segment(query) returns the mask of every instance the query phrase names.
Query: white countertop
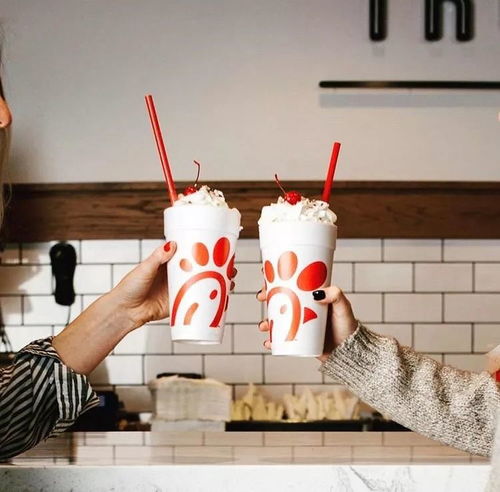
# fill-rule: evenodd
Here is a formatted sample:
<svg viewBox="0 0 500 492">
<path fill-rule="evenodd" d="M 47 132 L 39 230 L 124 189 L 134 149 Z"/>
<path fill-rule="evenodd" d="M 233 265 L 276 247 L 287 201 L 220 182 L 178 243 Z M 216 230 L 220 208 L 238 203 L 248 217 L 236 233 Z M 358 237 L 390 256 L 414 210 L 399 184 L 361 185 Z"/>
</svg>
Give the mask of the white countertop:
<svg viewBox="0 0 500 492">
<path fill-rule="evenodd" d="M 43 444 L 6 464 L 0 464 L 0 491 L 93 491 L 231 491 L 246 492 L 281 491 L 402 491 L 407 492 L 434 491 L 467 492 L 484 491 L 489 471 L 488 461 L 442 445 L 413 433 L 401 432 L 225 432 L 176 432 L 160 433 L 138 432 L 69 433 Z"/>
</svg>

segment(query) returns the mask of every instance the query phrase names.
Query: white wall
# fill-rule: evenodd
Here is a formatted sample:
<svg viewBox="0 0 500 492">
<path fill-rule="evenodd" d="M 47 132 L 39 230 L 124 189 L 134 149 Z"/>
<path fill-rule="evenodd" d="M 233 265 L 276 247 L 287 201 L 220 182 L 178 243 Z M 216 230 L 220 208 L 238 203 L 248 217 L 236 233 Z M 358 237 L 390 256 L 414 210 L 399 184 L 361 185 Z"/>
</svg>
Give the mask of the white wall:
<svg viewBox="0 0 500 492">
<path fill-rule="evenodd" d="M 270 179 L 275 171 L 285 179 L 322 179 L 333 139 L 344 143 L 338 179 L 500 180 L 500 92 L 336 92 L 318 89 L 319 79 L 433 79 L 500 80 L 500 3 L 496 0 L 476 0 L 476 38 L 470 43 L 456 43 L 453 33 L 453 7 L 447 7 L 447 36 L 439 43 L 423 41 L 423 0 L 390 1 L 389 40 L 379 44 L 368 40 L 368 0 L 0 0 L 0 20 L 4 30 L 5 80 L 15 119 L 11 178 L 18 182 L 114 181 L 162 179 L 144 106 L 143 94 L 154 93 L 177 179 L 194 177 L 193 158 L 204 162 L 204 179 Z"/>
</svg>

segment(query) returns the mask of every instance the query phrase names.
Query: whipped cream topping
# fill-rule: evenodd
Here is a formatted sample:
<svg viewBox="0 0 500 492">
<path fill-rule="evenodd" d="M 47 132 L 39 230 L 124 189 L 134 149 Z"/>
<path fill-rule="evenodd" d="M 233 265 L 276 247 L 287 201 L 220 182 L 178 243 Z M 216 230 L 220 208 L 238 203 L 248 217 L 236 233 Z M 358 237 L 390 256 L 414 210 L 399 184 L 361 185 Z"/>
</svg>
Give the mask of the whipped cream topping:
<svg viewBox="0 0 500 492">
<path fill-rule="evenodd" d="M 174 206 L 193 205 L 207 205 L 217 207 L 229 208 L 225 200 L 225 198 L 222 192 L 218 190 L 212 190 L 207 185 L 203 185 L 195 192 L 187 195 L 181 194 L 178 195 L 178 199 L 174 202 Z"/>
<path fill-rule="evenodd" d="M 337 219 L 335 213 L 329 209 L 329 204 L 320 200 L 311 200 L 303 197 L 300 201 L 293 205 L 285 201 L 283 197 L 279 197 L 277 203 L 273 203 L 262 208 L 261 216 L 258 222 L 260 224 L 268 224 L 274 222 L 299 221 L 319 222 L 334 225 Z"/>
</svg>

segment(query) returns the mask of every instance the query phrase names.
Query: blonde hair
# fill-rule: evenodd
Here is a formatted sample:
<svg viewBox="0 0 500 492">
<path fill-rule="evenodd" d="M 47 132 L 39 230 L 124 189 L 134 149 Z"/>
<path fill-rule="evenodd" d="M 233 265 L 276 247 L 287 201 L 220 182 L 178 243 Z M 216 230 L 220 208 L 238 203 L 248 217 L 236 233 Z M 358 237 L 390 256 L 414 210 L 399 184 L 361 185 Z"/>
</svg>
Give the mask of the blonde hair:
<svg viewBox="0 0 500 492">
<path fill-rule="evenodd" d="M 5 206 L 4 188 L 7 186 L 4 183 L 4 178 L 6 170 L 6 165 L 8 157 L 9 152 L 10 136 L 10 132 L 9 128 L 0 129 L 0 229 L 3 221 Z"/>
</svg>

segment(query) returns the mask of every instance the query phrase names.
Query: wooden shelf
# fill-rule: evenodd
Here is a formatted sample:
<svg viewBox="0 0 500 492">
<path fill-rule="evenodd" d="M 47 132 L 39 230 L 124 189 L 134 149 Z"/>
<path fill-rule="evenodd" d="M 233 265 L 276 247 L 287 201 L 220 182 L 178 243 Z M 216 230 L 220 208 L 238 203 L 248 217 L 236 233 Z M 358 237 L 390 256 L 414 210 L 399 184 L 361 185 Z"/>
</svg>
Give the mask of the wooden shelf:
<svg viewBox="0 0 500 492">
<path fill-rule="evenodd" d="M 410 182 L 347 181 L 336 183 L 332 195 L 332 209 L 338 214 L 339 236 L 353 238 L 500 238 L 500 183 L 452 182 Z M 3 234 L 4 240 L 15 242 L 84 239 L 162 238 L 163 234 L 162 210 L 168 203 L 163 182 L 134 182 L 128 183 L 17 184 L 13 186 L 13 196 L 7 211 L 7 222 Z M 229 182 L 206 183 L 223 190 L 230 205 L 239 209 L 243 217 L 242 238 L 257 238 L 257 222 L 262 206 L 276 200 L 279 193 L 274 182 Z M 312 181 L 290 181 L 283 183 L 286 189 L 299 191 L 307 197 L 319 197 L 323 183 Z M 179 183 L 180 190 L 187 183 Z"/>
<path fill-rule="evenodd" d="M 364 81 L 346 80 L 341 81 L 335 80 L 319 81 L 319 88 L 337 88 L 376 89 L 429 89 L 452 90 L 500 90 L 500 81 L 411 81 L 407 80 L 389 81 L 384 81 L 368 80 Z"/>
</svg>

